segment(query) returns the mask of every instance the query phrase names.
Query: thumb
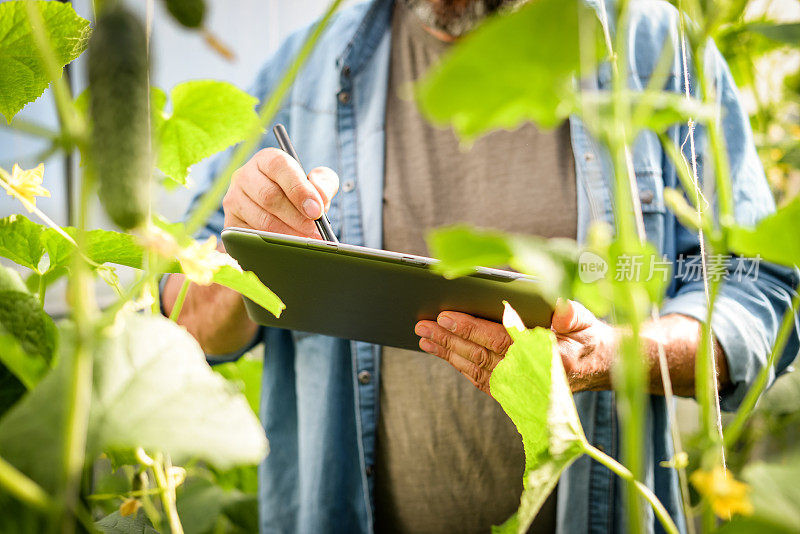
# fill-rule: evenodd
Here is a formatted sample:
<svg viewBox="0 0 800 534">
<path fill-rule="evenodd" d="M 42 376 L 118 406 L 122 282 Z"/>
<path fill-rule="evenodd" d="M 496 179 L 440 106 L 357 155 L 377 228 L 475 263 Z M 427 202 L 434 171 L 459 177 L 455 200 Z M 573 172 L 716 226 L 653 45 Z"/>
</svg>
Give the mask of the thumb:
<svg viewBox="0 0 800 534">
<path fill-rule="evenodd" d="M 581 304 L 571 300 L 558 298 L 552 318 L 551 325 L 552 330 L 557 333 L 565 334 L 585 329 L 591 326 L 596 320 L 593 314 Z"/>
<path fill-rule="evenodd" d="M 322 199 L 326 212 L 330 207 L 331 200 L 338 191 L 339 185 L 339 179 L 337 175 L 332 169 L 325 167 L 318 167 L 313 169 L 308 175 L 309 180 L 319 193 Z"/>
</svg>

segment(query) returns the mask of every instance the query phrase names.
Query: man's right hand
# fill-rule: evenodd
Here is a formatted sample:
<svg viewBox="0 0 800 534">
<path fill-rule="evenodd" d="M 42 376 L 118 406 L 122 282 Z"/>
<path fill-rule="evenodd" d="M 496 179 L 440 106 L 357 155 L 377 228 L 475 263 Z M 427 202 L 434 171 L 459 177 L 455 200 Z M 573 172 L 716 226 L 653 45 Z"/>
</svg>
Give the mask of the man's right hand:
<svg viewBox="0 0 800 534">
<path fill-rule="evenodd" d="M 338 190 L 339 180 L 335 172 L 327 167 L 318 167 L 310 171 L 307 177 L 303 174 L 300 164 L 285 152 L 275 148 L 267 148 L 259 151 L 242 167 L 233 174 L 230 186 L 222 202 L 225 227 L 234 226 L 305 237 L 321 238 L 314 221 L 321 216 L 323 208 L 328 211 L 331 200 Z"/>
</svg>

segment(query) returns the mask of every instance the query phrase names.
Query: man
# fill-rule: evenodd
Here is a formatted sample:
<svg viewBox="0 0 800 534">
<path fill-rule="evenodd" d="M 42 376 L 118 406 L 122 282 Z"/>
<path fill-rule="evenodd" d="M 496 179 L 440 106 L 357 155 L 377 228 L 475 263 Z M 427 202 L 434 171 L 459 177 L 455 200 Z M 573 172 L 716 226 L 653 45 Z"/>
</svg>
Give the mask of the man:
<svg viewBox="0 0 800 534">
<path fill-rule="evenodd" d="M 583 242 L 591 220 L 611 220 L 609 173 L 603 154 L 576 117 L 550 132 L 527 125 L 514 132 L 493 132 L 463 154 L 451 131 L 432 128 L 420 116 L 413 102 L 397 96 L 405 84 L 420 77 L 450 45 L 488 13 L 515 3 L 496 0 L 378 0 L 346 9 L 333 20 L 275 120 L 286 124 L 301 157 L 312 170 L 306 178 L 295 161 L 275 148 L 263 148 L 236 172 L 221 208 L 203 234 L 219 234 L 223 226 L 240 226 L 318 238 L 313 221 L 325 208 L 342 242 L 425 255 L 424 234 L 433 227 L 458 222 L 549 237 L 571 237 Z M 518 433 L 497 404 L 488 395 L 488 377 L 511 342 L 500 325 L 449 311 L 416 326 L 422 352 L 403 351 L 305 333 L 260 328 L 248 319 L 240 296 L 224 287 L 191 287 L 180 319 L 214 361 L 234 358 L 261 340 L 266 344 L 261 414 L 272 452 L 260 467 L 261 532 L 485 532 L 517 509 L 524 460 Z M 722 291 L 713 323 L 723 407 L 735 408 L 764 362 L 797 281 L 793 271 L 762 265 L 757 280 L 728 281 Z M 619 333 L 576 303 L 565 301 L 557 305 L 552 324 L 589 441 L 618 456 L 618 424 L 609 376 Z M 572 465 L 559 484 L 556 510 L 545 508 L 533 530 L 567 532 L 616 532 L 624 529 L 622 483 L 605 468 L 584 458 Z M 654 359 L 656 340 L 665 345 L 674 388 L 682 395 L 694 394 L 694 359 L 705 309 L 702 282 L 673 282 L 662 319 L 645 325 L 643 336 Z M 633 157 L 649 240 L 673 261 L 680 254 L 698 253 L 697 238 L 681 227 L 663 205 L 663 187 L 676 185 L 675 172 L 662 155 L 657 140 L 645 133 Z M 726 108 L 725 123 L 740 222 L 752 224 L 774 208 L 729 74 L 719 58 L 719 86 Z M 682 525 L 675 472 L 658 464 L 672 456 L 658 371 L 652 371 L 646 478 L 677 522 Z M 631 4 L 637 80 L 642 86 L 675 22 L 677 14 L 665 2 L 643 1 Z M 307 30 L 291 37 L 261 73 L 254 94 L 267 95 L 297 52 Z M 173 274 L 164 286 L 164 307 L 170 311 L 182 280 Z M 796 331 L 779 368 L 785 368 L 798 350 Z M 676 62 L 671 90 L 681 90 L 680 66 Z M 685 127 L 672 130 L 673 140 L 685 137 Z M 263 146 L 275 146 L 270 135 Z"/>
</svg>

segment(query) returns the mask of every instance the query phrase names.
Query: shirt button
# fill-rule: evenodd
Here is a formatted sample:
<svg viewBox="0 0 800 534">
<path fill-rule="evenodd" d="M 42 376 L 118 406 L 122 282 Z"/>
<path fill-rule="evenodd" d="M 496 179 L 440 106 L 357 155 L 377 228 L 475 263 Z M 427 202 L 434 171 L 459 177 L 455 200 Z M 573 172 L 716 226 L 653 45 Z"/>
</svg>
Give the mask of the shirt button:
<svg viewBox="0 0 800 534">
<path fill-rule="evenodd" d="M 344 104 L 348 104 L 351 100 L 351 96 L 350 92 L 346 91 L 340 91 L 338 95 L 338 99 L 340 103 Z"/>
<path fill-rule="evenodd" d="M 654 192 L 651 190 L 645 190 L 640 193 L 640 200 L 642 204 L 651 204 L 654 199 Z"/>
<path fill-rule="evenodd" d="M 365 385 L 370 383 L 371 379 L 371 373 L 368 371 L 364 370 L 359 372 L 357 377 L 360 384 Z"/>
<path fill-rule="evenodd" d="M 342 191 L 346 193 L 351 191 L 355 188 L 355 184 L 354 180 L 351 179 L 345 180 L 342 185 Z"/>
<path fill-rule="evenodd" d="M 365 472 L 368 477 L 372 476 L 374 473 L 374 469 L 373 465 L 367 465 L 365 468 Z"/>
<path fill-rule="evenodd" d="M 349 65 L 344 65 L 342 69 L 342 74 L 346 77 L 348 77 L 351 73 L 351 69 Z"/>
<path fill-rule="evenodd" d="M 586 152 L 584 156 L 585 161 L 587 161 L 588 162 L 593 160 L 594 158 L 594 154 L 590 152 Z"/>
</svg>

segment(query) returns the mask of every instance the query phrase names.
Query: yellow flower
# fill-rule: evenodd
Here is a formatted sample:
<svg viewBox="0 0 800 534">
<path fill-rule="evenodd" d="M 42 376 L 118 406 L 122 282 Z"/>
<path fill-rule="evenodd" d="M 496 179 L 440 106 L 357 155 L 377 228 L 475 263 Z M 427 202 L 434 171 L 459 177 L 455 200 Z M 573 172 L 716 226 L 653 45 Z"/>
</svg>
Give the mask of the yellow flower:
<svg viewBox="0 0 800 534">
<path fill-rule="evenodd" d="M 216 236 L 211 236 L 203 243 L 196 242 L 178 252 L 177 257 L 183 271 L 189 280 L 197 284 L 206 286 L 212 283 L 214 274 L 223 266 L 228 265 L 241 272 L 241 268 L 235 260 L 228 255 L 220 252 L 216 250 Z"/>
<path fill-rule="evenodd" d="M 691 482 L 696 488 L 710 503 L 715 514 L 721 518 L 728 519 L 734 514 L 749 515 L 753 514 L 753 507 L 748 495 L 750 489 L 748 485 L 735 479 L 730 473 L 721 466 L 716 465 L 711 472 L 699 470 L 691 474 Z"/>
<path fill-rule="evenodd" d="M 25 207 L 29 212 L 33 211 L 36 205 L 36 197 L 50 197 L 50 192 L 42 186 L 44 166 L 41 162 L 36 168 L 28 170 L 22 170 L 17 163 L 14 165 L 10 177 L 4 170 L 2 173 L 3 177 L 2 184 L 8 194 L 20 200 Z"/>
</svg>

